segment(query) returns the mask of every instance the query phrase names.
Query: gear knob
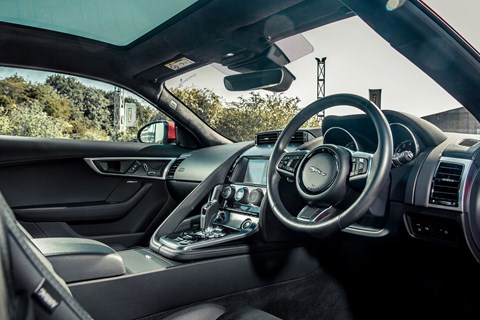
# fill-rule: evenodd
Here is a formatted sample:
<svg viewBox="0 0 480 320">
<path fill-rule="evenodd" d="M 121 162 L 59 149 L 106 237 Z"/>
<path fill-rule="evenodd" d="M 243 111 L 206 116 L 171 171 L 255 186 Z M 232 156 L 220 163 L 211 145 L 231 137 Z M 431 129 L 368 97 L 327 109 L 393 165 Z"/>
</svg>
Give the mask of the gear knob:
<svg viewBox="0 0 480 320">
<path fill-rule="evenodd" d="M 200 229 L 203 231 L 208 228 L 211 224 L 213 217 L 217 215 L 219 207 L 218 202 L 217 200 L 210 200 L 202 206 L 200 218 Z"/>
</svg>

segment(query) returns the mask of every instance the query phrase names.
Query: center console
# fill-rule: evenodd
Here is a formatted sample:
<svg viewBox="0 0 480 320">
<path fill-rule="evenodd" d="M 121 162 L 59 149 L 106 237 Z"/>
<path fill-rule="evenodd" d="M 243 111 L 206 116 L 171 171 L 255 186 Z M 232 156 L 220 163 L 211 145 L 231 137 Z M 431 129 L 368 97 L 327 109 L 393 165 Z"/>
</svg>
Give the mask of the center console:
<svg viewBox="0 0 480 320">
<path fill-rule="evenodd" d="M 215 186 L 209 197 L 208 201 L 202 206 L 200 216 L 200 223 L 189 230 L 171 234 L 160 238 L 160 244 L 174 250 L 182 250 L 187 251 L 217 245 L 247 237 L 258 231 L 262 203 L 266 198 L 266 175 L 268 164 L 268 157 L 240 157 L 228 174 L 225 183 Z"/>
</svg>

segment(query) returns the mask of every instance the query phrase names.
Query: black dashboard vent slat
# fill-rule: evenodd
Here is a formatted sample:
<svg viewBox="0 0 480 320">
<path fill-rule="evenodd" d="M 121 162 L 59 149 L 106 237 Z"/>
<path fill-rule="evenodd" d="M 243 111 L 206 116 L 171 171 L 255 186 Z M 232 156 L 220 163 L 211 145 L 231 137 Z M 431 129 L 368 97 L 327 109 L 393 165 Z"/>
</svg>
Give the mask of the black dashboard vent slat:
<svg viewBox="0 0 480 320">
<path fill-rule="evenodd" d="M 263 132 L 265 133 L 260 133 L 255 136 L 255 141 L 256 145 L 269 144 L 273 144 L 277 141 L 279 133 L 280 132 Z"/>
<path fill-rule="evenodd" d="M 280 135 L 280 131 L 276 131 L 272 132 L 268 132 L 258 133 L 255 137 L 255 141 L 256 145 L 270 144 L 274 144 L 277 140 L 279 135 Z M 292 137 L 289 143 L 293 143 L 302 144 L 308 141 L 309 140 L 309 136 L 307 132 L 303 131 L 297 131 Z"/>
<path fill-rule="evenodd" d="M 180 165 L 185 159 L 186 158 L 178 158 L 178 159 L 174 161 L 174 162 L 169 169 L 166 176 L 167 179 L 173 179 L 176 171 L 177 169 Z"/>
<path fill-rule="evenodd" d="M 452 163 L 442 161 L 439 165 L 432 182 L 432 186 L 430 196 L 429 203 L 439 205 L 451 207 L 458 207 L 459 203 L 461 182 L 464 165 Z"/>
<path fill-rule="evenodd" d="M 297 143 L 302 144 L 306 142 L 308 138 L 307 137 L 307 132 L 297 131 L 292 137 L 290 141 L 292 143 Z"/>
</svg>

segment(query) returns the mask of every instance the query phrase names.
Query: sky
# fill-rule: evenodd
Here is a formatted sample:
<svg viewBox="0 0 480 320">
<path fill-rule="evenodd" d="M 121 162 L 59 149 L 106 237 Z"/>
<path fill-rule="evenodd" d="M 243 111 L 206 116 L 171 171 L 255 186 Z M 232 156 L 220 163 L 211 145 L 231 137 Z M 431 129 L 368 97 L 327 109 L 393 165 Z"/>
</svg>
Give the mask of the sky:
<svg viewBox="0 0 480 320">
<path fill-rule="evenodd" d="M 353 17 L 304 33 L 304 37 L 314 46 L 314 52 L 291 63 L 287 67 L 297 78 L 285 95 L 291 97 L 299 97 L 301 108 L 316 100 L 317 89 L 316 74 L 317 69 L 315 57 L 326 57 L 326 95 L 343 92 L 352 93 L 368 97 L 368 89 L 382 89 L 382 108 L 407 112 L 418 116 L 422 116 L 455 108 L 461 105 L 431 79 L 394 49 L 357 17 Z M 480 5 L 470 0 L 426 0 L 425 2 L 433 8 L 474 46 L 480 49 L 480 21 L 476 16 Z M 167 86 L 178 86 L 182 81 L 185 87 L 192 86 L 209 88 L 221 96 L 227 101 L 235 100 L 239 94 L 226 91 L 223 85 L 223 75 L 211 67 L 205 67 L 183 75 L 171 81 L 167 82 Z M 0 67 L 0 79 L 16 73 L 34 81 L 43 82 L 47 74 L 43 72 Z M 87 85 L 98 86 L 110 91 L 113 86 L 86 79 L 82 81 Z M 326 114 L 340 114 L 351 113 L 352 109 L 336 109 Z"/>
</svg>

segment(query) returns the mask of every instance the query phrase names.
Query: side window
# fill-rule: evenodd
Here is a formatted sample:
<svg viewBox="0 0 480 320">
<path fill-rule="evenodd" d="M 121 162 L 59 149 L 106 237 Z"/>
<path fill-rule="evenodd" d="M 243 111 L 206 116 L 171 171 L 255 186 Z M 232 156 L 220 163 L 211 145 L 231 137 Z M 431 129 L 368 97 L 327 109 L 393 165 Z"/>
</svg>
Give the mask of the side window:
<svg viewBox="0 0 480 320">
<path fill-rule="evenodd" d="M 31 70 L 12 68 L 0 68 L 0 135 L 51 138 L 115 141 L 137 141 L 137 133 L 141 127 L 152 121 L 163 120 L 169 119 L 157 109 L 141 98 L 127 91 L 105 83 L 73 76 Z"/>
</svg>

